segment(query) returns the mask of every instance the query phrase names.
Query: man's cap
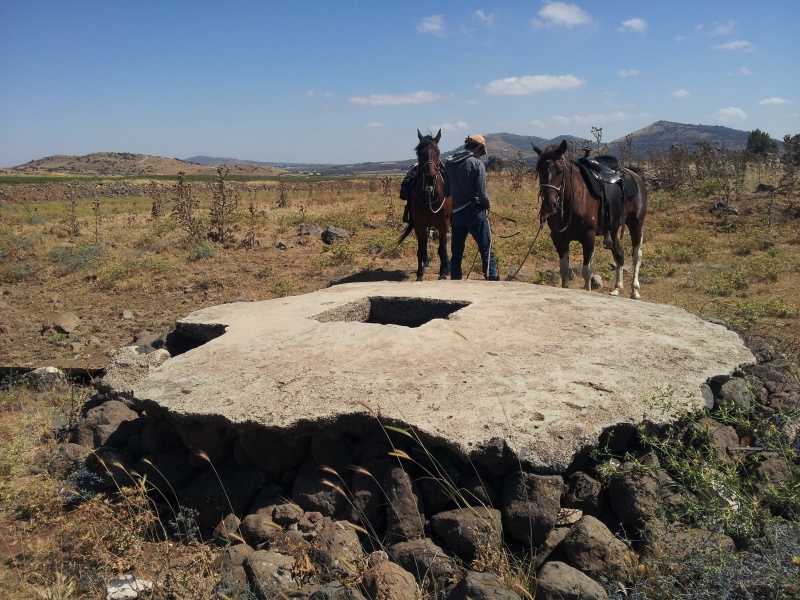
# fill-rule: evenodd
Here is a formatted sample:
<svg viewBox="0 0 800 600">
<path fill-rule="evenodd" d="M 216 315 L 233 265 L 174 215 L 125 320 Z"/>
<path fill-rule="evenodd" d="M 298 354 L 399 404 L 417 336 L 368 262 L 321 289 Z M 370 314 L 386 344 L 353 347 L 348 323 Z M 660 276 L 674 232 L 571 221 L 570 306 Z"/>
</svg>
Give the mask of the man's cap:
<svg viewBox="0 0 800 600">
<path fill-rule="evenodd" d="M 483 145 L 485 149 L 486 145 L 486 141 L 484 137 L 482 135 L 478 134 L 474 134 L 469 136 L 466 141 L 468 142 L 472 142 Z"/>
</svg>

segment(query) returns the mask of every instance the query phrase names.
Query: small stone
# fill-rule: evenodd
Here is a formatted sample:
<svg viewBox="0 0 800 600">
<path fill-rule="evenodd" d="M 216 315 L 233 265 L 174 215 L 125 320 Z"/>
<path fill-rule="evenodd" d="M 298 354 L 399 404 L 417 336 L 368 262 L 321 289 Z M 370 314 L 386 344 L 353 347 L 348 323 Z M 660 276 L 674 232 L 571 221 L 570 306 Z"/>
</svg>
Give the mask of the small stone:
<svg viewBox="0 0 800 600">
<path fill-rule="evenodd" d="M 139 592 L 147 592 L 149 594 L 153 587 L 153 583 L 147 580 L 139 579 L 134 575 L 129 574 L 111 580 L 107 585 L 107 589 L 106 600 L 123 600 L 140 598 Z"/>
</svg>

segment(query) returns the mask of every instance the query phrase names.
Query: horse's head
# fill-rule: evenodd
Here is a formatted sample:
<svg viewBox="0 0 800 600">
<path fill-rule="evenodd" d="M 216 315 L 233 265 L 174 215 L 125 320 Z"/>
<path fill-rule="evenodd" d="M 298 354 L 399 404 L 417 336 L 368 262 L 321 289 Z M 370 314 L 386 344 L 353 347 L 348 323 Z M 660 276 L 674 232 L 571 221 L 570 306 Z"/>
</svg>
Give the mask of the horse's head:
<svg viewBox="0 0 800 600">
<path fill-rule="evenodd" d="M 441 195 L 441 182 L 441 176 L 439 172 L 440 156 L 440 152 L 438 144 L 441 138 L 441 128 L 435 137 L 430 135 L 424 136 L 417 130 L 419 142 L 415 149 L 419 166 L 424 191 L 429 200 L 433 199 L 437 194 L 438 191 Z"/>
<path fill-rule="evenodd" d="M 542 218 L 546 218 L 556 213 L 562 205 L 566 178 L 567 163 L 564 155 L 568 147 L 564 139 L 559 146 L 552 145 L 543 150 L 534 145 L 532 147 L 539 157 L 536 166 L 536 171 L 540 183 L 539 192 L 542 200 L 541 213 Z"/>
</svg>

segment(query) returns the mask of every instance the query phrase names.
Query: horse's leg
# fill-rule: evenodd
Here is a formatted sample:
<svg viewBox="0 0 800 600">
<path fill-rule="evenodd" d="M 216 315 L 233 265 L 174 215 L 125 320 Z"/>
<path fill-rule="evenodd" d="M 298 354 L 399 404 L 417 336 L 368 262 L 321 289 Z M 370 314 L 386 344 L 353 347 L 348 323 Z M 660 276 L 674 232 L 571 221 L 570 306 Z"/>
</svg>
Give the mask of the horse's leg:
<svg viewBox="0 0 800 600">
<path fill-rule="evenodd" d="M 427 268 L 430 266 L 431 259 L 427 251 L 427 244 L 429 243 L 431 234 L 432 232 L 430 228 L 426 228 L 425 233 L 426 247 L 424 267 Z"/>
<path fill-rule="evenodd" d="M 425 267 L 428 262 L 427 249 L 427 242 L 428 232 L 427 227 L 421 226 L 416 226 L 415 229 L 418 245 L 417 253 L 418 263 L 418 267 L 416 277 L 416 281 L 422 281 L 424 275 Z"/>
<path fill-rule="evenodd" d="M 593 272 L 593 261 L 595 250 L 594 238 L 592 237 L 591 241 L 582 242 L 583 256 L 582 274 L 584 281 L 584 289 L 591 292 L 591 283 Z"/>
<path fill-rule="evenodd" d="M 551 237 L 559 257 L 559 268 L 562 288 L 566 288 L 569 287 L 569 241 L 565 241 L 560 238 Z"/>
<path fill-rule="evenodd" d="M 446 279 L 450 272 L 450 262 L 447 250 L 447 231 L 449 227 L 446 225 L 441 225 L 438 230 L 439 240 L 438 252 L 440 263 L 439 279 L 442 280 Z"/>
<path fill-rule="evenodd" d="M 618 296 L 623 287 L 624 267 L 624 250 L 619 238 L 622 231 L 622 224 L 615 224 L 612 228 L 612 238 L 613 242 L 612 249 L 612 253 L 616 267 L 615 280 L 614 287 L 610 293 L 613 296 Z"/>
<path fill-rule="evenodd" d="M 642 256 L 642 251 L 641 247 L 642 241 L 642 224 L 641 220 L 633 218 L 628 225 L 632 246 L 632 258 L 633 268 L 631 288 L 631 299 L 640 299 L 640 293 L 639 272 Z"/>
</svg>

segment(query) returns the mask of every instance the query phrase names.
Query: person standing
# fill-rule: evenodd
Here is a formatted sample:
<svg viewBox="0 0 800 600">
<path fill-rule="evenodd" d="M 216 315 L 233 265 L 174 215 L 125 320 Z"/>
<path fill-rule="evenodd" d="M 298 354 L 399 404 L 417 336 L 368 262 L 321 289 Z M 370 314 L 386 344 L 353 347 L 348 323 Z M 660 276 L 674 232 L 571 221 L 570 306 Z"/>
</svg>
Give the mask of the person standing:
<svg viewBox="0 0 800 600">
<path fill-rule="evenodd" d="M 445 160 L 445 177 L 444 194 L 452 197 L 453 214 L 451 220 L 451 264 L 450 275 L 453 280 L 462 280 L 462 262 L 467 235 L 471 234 L 478 246 L 482 261 L 483 274 L 487 280 L 498 281 L 496 260 L 491 248 L 491 233 L 487 215 L 491 205 L 486 189 L 486 180 L 485 167 L 479 159 L 486 154 L 486 142 L 484 137 L 476 134 L 465 138 L 464 149 Z"/>
</svg>

